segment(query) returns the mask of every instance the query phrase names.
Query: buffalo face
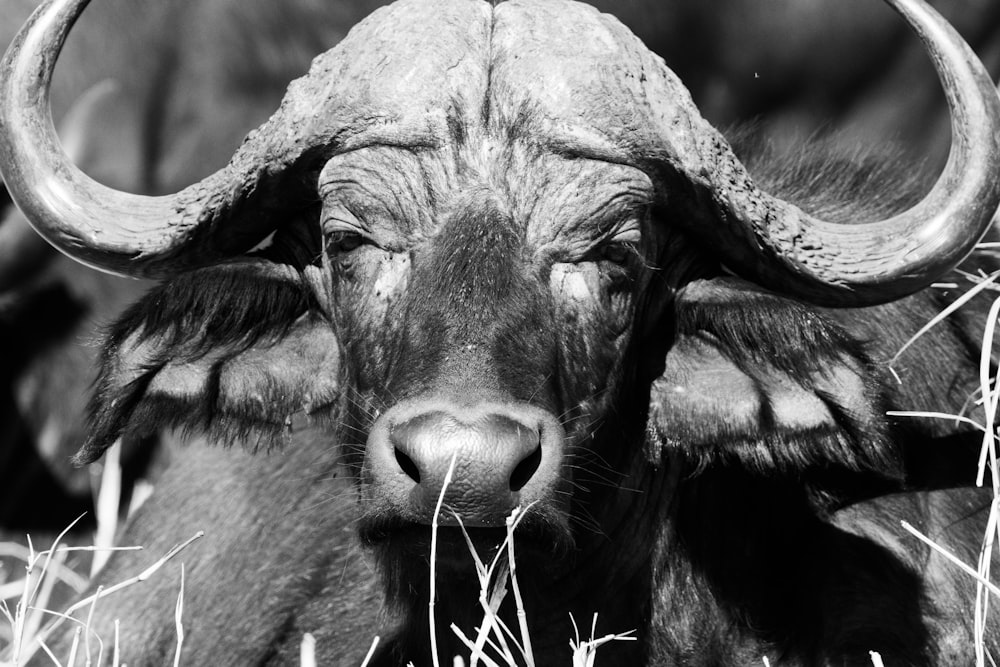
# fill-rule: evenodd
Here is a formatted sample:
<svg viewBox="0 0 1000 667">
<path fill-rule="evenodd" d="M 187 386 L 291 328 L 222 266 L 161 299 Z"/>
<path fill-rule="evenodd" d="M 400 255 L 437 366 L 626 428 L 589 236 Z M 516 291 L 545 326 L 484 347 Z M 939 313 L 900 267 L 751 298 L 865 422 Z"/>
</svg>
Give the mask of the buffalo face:
<svg viewBox="0 0 1000 667">
<path fill-rule="evenodd" d="M 440 498 L 445 509 L 441 522 L 479 528 L 500 527 L 516 507 L 532 506 L 527 522 L 550 546 L 568 543 L 574 471 L 620 400 L 639 302 L 647 289 L 656 252 L 646 238 L 655 194 L 650 179 L 638 169 L 591 159 L 552 156 L 521 140 L 507 141 L 499 131 L 495 138 L 452 137 L 457 148 L 419 153 L 387 147 L 365 148 L 330 159 L 320 175 L 321 221 L 331 273 L 336 336 L 343 346 L 346 409 L 343 441 L 355 444 L 351 459 L 359 467 L 364 513 L 362 536 L 368 543 L 383 543 L 399 528 L 430 525 Z"/>
</svg>

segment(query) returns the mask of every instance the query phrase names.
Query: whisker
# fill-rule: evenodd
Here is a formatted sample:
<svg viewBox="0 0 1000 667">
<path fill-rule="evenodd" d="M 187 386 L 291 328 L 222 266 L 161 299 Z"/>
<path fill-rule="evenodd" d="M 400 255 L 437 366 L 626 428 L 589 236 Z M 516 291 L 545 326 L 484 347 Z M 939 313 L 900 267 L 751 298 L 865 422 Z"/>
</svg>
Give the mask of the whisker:
<svg viewBox="0 0 1000 667">
<path fill-rule="evenodd" d="M 349 497 L 354 495 L 355 490 L 351 488 L 337 490 L 337 492 L 328 494 L 314 503 L 302 507 L 297 510 L 303 512 L 312 511 L 335 504 L 344 502 L 345 498 L 349 498 L 351 507 L 355 507 L 355 503 L 354 499 Z"/>
<path fill-rule="evenodd" d="M 367 437 L 367 432 L 363 429 L 359 427 L 353 425 L 346 422 L 341 421 L 337 423 L 337 428 L 355 432 L 360 435 Z"/>
<path fill-rule="evenodd" d="M 526 401 L 530 402 L 534 399 L 537 394 L 545 385 L 552 377 L 552 373 L 550 372 L 545 375 L 545 376 L 538 384 Z"/>
<path fill-rule="evenodd" d="M 582 480 L 578 477 L 574 477 L 575 481 L 584 481 L 609 488 L 626 490 L 619 485 L 624 481 L 624 476 L 618 481 L 603 475 L 596 474 L 595 471 L 579 466 L 568 466 L 569 468 L 580 470 L 588 474 L 586 479 Z"/>
<path fill-rule="evenodd" d="M 572 514 L 568 517 L 571 525 L 576 526 L 585 531 L 604 538 L 608 537 L 606 533 L 601 527 L 598 521 L 587 511 L 586 516 Z"/>
</svg>

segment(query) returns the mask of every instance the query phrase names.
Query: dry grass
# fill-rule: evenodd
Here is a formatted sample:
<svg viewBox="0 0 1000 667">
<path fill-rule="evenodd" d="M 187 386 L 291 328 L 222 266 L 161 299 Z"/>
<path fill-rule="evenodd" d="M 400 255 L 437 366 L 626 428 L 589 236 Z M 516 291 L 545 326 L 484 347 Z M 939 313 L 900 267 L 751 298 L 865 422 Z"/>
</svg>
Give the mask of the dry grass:
<svg viewBox="0 0 1000 667">
<path fill-rule="evenodd" d="M 975 472 L 975 485 L 983 487 L 987 468 L 991 474 L 993 497 L 978 561 L 975 567 L 963 562 L 949 551 L 902 520 L 902 528 L 946 558 L 951 563 L 977 581 L 977 593 L 974 614 L 974 638 L 977 667 L 997 664 L 985 648 L 985 634 L 989 610 L 989 594 L 1000 597 L 1000 589 L 991 582 L 991 560 L 995 548 L 1000 547 L 996 539 L 1000 534 L 1000 476 L 997 465 L 997 409 L 1000 402 L 1000 385 L 991 371 L 998 357 L 996 347 L 996 327 L 1000 313 L 1000 296 L 996 296 L 992 302 L 981 337 L 979 373 L 980 381 L 976 396 L 970 397 L 968 404 L 976 415 L 936 412 L 892 411 L 888 415 L 924 419 L 944 419 L 974 427 L 982 433 L 982 444 L 977 468 Z M 895 363 L 913 342 L 943 321 L 978 295 L 988 292 L 1000 293 L 998 283 L 999 271 L 986 275 L 964 275 L 972 287 L 924 326 L 899 350 L 890 363 Z M 979 251 L 993 251 L 995 244 L 982 244 Z M 881 659 L 873 657 L 873 664 L 882 665 Z M 959 286 L 952 284 L 941 287 L 955 288 Z M 892 371 L 899 382 L 905 381 Z"/>
<path fill-rule="evenodd" d="M 457 625 L 450 624 L 450 629 L 468 650 L 468 664 L 464 656 L 453 656 L 453 667 L 463 666 L 476 667 L 481 663 L 486 667 L 534 667 L 535 663 L 528 620 L 517 577 L 514 532 L 530 507 L 515 508 L 506 520 L 506 536 L 490 563 L 485 563 L 477 551 L 459 515 L 444 506 L 444 496 L 453 474 L 455 462 L 453 455 L 439 496 L 432 525 L 431 590 L 429 629 L 434 667 L 439 667 L 437 655 L 436 622 L 434 615 L 434 600 L 436 596 L 436 547 L 439 518 L 443 509 L 447 509 L 456 520 L 464 536 L 475 567 L 479 584 L 479 603 L 483 616 L 474 638 L 467 637 Z M 598 647 L 613 641 L 634 641 L 633 631 L 596 638 L 593 636 L 597 618 L 595 613 L 592 624 L 590 639 L 580 641 L 578 628 L 573 639 L 569 640 L 571 667 L 593 667 Z M 509 627 L 499 616 L 500 607 L 509 592 L 513 593 L 517 631 Z"/>
<path fill-rule="evenodd" d="M 66 578 L 65 574 L 59 574 L 68 553 L 78 551 L 99 552 L 95 547 L 72 547 L 59 545 L 68 529 L 48 549 L 36 553 L 30 545 L 25 563 L 26 576 L 17 583 L 21 594 L 0 600 L 0 613 L 8 626 L 6 646 L 0 643 L 0 667 L 20 667 L 28 663 L 39 650 L 45 652 L 56 666 L 75 667 L 82 640 L 85 665 L 104 665 L 105 648 L 103 639 L 90 628 L 95 607 L 99 601 L 127 587 L 139 584 L 153 576 L 166 563 L 203 535 L 199 533 L 183 543 L 176 546 L 139 574 L 111 586 L 99 586 L 94 593 L 59 612 L 49 609 L 53 587 L 57 579 Z M 45 641 L 66 622 L 76 624 L 75 638 L 68 654 L 61 661 L 49 648 Z M 175 620 L 178 636 L 174 665 L 179 665 L 183 638 L 182 624 L 184 572 L 182 564 L 181 588 L 175 610 Z M 116 622 L 111 665 L 119 665 L 118 626 Z M 97 644 L 97 660 L 93 662 L 91 641 Z M 141 547 L 117 547 L 113 550 L 133 550 Z M 17 599 L 12 612 L 9 600 Z M 55 617 L 46 624 L 46 617 Z M 79 611 L 84 618 L 76 616 Z"/>
<path fill-rule="evenodd" d="M 58 580 L 70 585 L 78 595 L 88 587 L 87 579 L 65 566 L 65 558 L 70 552 L 83 551 L 100 554 L 115 550 L 132 550 L 141 548 L 101 546 L 69 547 L 60 544 L 71 525 L 46 550 L 35 552 L 29 537 L 27 548 L 0 543 L 0 555 L 15 556 L 25 563 L 26 576 L 22 579 L 0 585 L 0 612 L 8 626 L 0 642 L 0 667 L 23 667 L 39 650 L 46 654 L 54 666 L 75 667 L 80 664 L 97 667 L 105 664 L 105 655 L 110 652 L 111 667 L 120 666 L 120 648 L 118 640 L 118 620 L 109 646 L 92 630 L 91 621 L 97 603 L 118 591 L 147 580 L 169 561 L 202 536 L 201 532 L 173 548 L 142 572 L 114 585 L 98 587 L 95 592 L 61 612 L 49 610 L 52 590 Z M 506 538 L 489 564 L 483 562 L 458 516 L 453 513 L 466 539 L 480 582 L 479 601 L 484 615 L 473 639 L 468 638 L 455 624 L 449 628 L 468 648 L 468 656 L 453 656 L 452 665 L 496 667 L 535 666 L 528 621 L 517 581 L 514 546 L 514 533 L 525 512 L 518 508 L 506 520 Z M 580 640 L 578 630 L 569 643 L 568 660 L 573 667 L 593 667 L 597 649 L 610 642 L 635 640 L 631 632 L 594 638 L 595 614 L 590 639 Z M 449 468 L 438 502 L 432 527 L 431 581 L 433 594 L 429 603 L 429 640 L 437 667 L 437 631 L 434 609 L 437 588 L 436 559 L 438 520 L 447 509 L 442 499 L 454 472 L 454 459 Z M 183 618 L 184 566 L 182 562 L 180 587 L 175 608 L 176 644 L 173 665 L 182 665 L 184 634 Z M 76 624 L 73 642 L 66 656 L 56 656 L 45 641 L 66 622 Z M 509 591 L 513 591 L 518 627 L 513 631 L 497 614 Z M 305 634 L 300 647 L 300 666 L 316 667 L 316 642 L 311 635 Z M 367 667 L 380 641 L 377 636 L 360 666 Z M 108 534 L 98 526 L 98 535 Z M 8 600 L 16 600 L 12 611 Z M 45 617 L 55 618 L 44 625 Z"/>
</svg>

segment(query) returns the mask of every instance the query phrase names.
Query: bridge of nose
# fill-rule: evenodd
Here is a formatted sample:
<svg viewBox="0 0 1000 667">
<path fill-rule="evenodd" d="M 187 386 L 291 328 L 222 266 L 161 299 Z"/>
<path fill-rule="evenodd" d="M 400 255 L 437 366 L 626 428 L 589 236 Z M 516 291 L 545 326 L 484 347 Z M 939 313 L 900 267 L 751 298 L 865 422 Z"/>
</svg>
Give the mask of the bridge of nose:
<svg viewBox="0 0 1000 667">
<path fill-rule="evenodd" d="M 552 371 L 553 343 L 543 332 L 552 331 L 546 281 L 537 279 L 523 221 L 518 222 L 492 194 L 476 192 L 462 195 L 432 240 L 414 256 L 412 273 L 402 309 L 408 319 L 407 338 L 390 382 L 393 396 L 446 395 L 458 397 L 481 396 L 484 400 L 534 397 L 539 395 Z"/>
<path fill-rule="evenodd" d="M 546 283 L 533 279 L 523 228 L 492 194 L 475 192 L 459 196 L 434 236 L 414 252 L 407 291 L 399 307 L 407 319 L 402 350 L 395 362 L 387 393 L 396 402 L 374 425 L 367 455 L 376 487 L 392 495 L 392 503 L 411 516 L 426 518 L 433 509 L 453 457 L 456 469 L 444 498 L 447 505 L 474 524 L 497 525 L 526 494 L 542 495 L 559 473 L 557 462 L 561 429 L 549 412 L 546 379 L 551 376 L 552 344 L 542 332 L 549 331 Z M 545 461 L 549 464 L 543 482 L 534 474 Z"/>
</svg>

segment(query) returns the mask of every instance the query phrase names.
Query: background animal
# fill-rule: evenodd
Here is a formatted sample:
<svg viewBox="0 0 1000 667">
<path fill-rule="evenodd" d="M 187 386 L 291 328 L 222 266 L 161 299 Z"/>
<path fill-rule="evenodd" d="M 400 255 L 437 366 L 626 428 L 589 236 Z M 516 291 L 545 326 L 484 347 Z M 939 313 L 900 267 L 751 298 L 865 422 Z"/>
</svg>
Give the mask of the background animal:
<svg viewBox="0 0 1000 667">
<path fill-rule="evenodd" d="M 658 361 L 638 366 L 623 377 L 635 382 L 608 400 L 623 414 L 604 420 L 595 433 L 605 445 L 616 437 L 627 442 L 637 440 L 636 394 L 640 397 L 660 370 L 674 382 L 683 377 L 697 397 L 705 371 L 713 372 L 724 397 L 738 399 L 747 392 L 724 388 L 748 382 L 762 391 L 748 404 L 704 407 L 704 396 L 689 404 L 673 399 L 652 406 L 665 459 L 635 460 L 635 451 L 598 450 L 611 469 L 646 492 L 638 506 L 654 516 L 665 513 L 664 522 L 629 522 L 623 535 L 609 530 L 593 561 L 573 574 L 590 583 L 587 567 L 611 574 L 597 592 L 569 590 L 562 606 L 538 592 L 533 603 L 544 619 L 545 605 L 581 610 L 599 599 L 610 607 L 613 619 L 642 626 L 648 638 L 636 651 L 656 664 L 671 660 L 749 660 L 771 651 L 806 660 L 817 650 L 852 660 L 874 646 L 910 662 L 932 662 L 967 644 L 960 611 L 969 589 L 958 583 L 933 601 L 933 611 L 923 607 L 920 578 L 942 572 L 927 554 L 901 559 L 883 533 L 893 515 L 882 508 L 900 506 L 908 516 L 951 531 L 960 546 L 970 545 L 956 519 L 982 509 L 981 495 L 958 493 L 887 497 L 883 494 L 913 483 L 906 455 L 896 461 L 895 446 L 905 439 L 909 446 L 931 450 L 943 434 L 959 445 L 965 436 L 932 428 L 895 426 L 885 433 L 876 407 L 924 401 L 942 381 L 964 400 L 976 380 L 965 325 L 923 342 L 914 353 L 926 360 L 949 360 L 941 366 L 914 370 L 915 384 L 900 390 L 887 382 L 879 362 L 890 350 L 882 347 L 905 335 L 887 323 L 914 321 L 937 304 L 933 292 L 902 305 L 861 313 L 810 309 L 738 283 L 717 280 L 717 260 L 702 255 L 697 244 L 681 261 L 686 278 L 666 314 L 659 300 L 643 311 L 651 330 L 638 329 L 632 353 L 661 354 L 670 349 L 664 369 Z M 239 559 L 231 562 L 234 580 L 220 580 L 209 559 L 197 559 L 211 588 L 194 605 L 209 607 L 193 641 L 201 656 L 239 663 L 285 658 L 296 642 L 300 628 L 317 627 L 338 651 L 357 647 L 360 611 L 375 609 L 362 565 L 349 549 L 331 548 L 331 535 L 341 535 L 353 517 L 350 502 L 340 497 L 343 483 L 332 479 L 340 462 L 322 427 L 296 427 L 293 455 L 258 459 L 195 445 L 178 453 L 163 476 L 158 502 L 135 520 L 132 536 L 153 544 L 176 537 L 163 518 L 198 515 L 222 537 L 215 545 Z M 309 328 L 283 330 L 284 347 L 270 344 L 291 315 L 300 316 L 318 306 L 298 300 L 279 276 L 234 272 L 235 283 L 225 268 L 181 277 L 165 284 L 122 320 L 112 337 L 102 383 L 102 399 L 127 398 L 136 412 L 116 408 L 98 413 L 96 448 L 110 435 L 150 436 L 144 417 L 156 417 L 162 423 L 191 426 L 183 380 L 199 381 L 207 371 L 202 360 L 232 365 L 234 382 L 253 369 L 284 361 L 289 340 L 302 333 L 301 358 L 336 375 L 341 360 L 327 358 L 308 345 Z M 833 211 L 833 217 L 881 215 L 912 203 L 914 184 L 871 166 L 846 175 L 841 168 L 855 157 L 828 146 L 819 153 L 796 159 L 790 168 L 751 166 L 761 181 L 812 211 Z M 392 652 L 420 651 L 414 618 L 418 613 L 401 589 L 395 599 L 403 633 L 381 659 L 393 660 Z M 313 256 L 315 239 L 292 232 L 264 256 L 269 260 L 296 263 Z M 169 623 L 137 622 L 137 644 L 146 648 L 153 662 L 169 649 Z M 418 359 L 400 352 L 379 352 L 378 341 L 392 329 L 376 334 L 362 318 L 337 324 L 361 332 L 358 345 L 374 345 L 373 366 L 398 353 L 410 368 L 422 369 Z M 244 435 L 241 424 L 254 416 L 238 409 L 233 414 L 195 415 L 212 436 Z M 491 301 L 460 301 L 458 313 L 431 308 L 420 317 L 442 319 L 450 327 L 462 330 L 462 317 L 481 318 Z M 223 528 L 236 515 L 246 527 L 269 527 L 290 512 L 301 509 L 303 522 L 281 522 L 290 533 L 271 545 L 273 533 Z M 865 605 L 850 604 L 838 566 L 852 582 L 876 572 L 887 574 L 884 582 L 867 582 Z M 436 292 L 417 274 L 422 296 L 454 296 L 478 289 L 474 276 L 460 279 L 449 273 L 436 278 L 457 283 L 452 291 Z M 245 585 L 246 571 L 274 572 L 277 563 L 299 564 L 289 582 L 262 579 L 260 588 Z M 158 359 L 156 374 L 120 395 L 119 375 Z M 788 573 L 825 583 L 818 595 L 806 595 L 783 580 Z M 611 244 L 603 261 L 626 266 L 632 237 Z M 337 253 L 356 250 L 357 234 L 338 230 L 332 238 Z M 395 443 L 396 453 L 411 446 L 418 478 L 426 474 L 418 440 Z M 244 604 L 225 610 L 214 604 L 223 589 L 255 608 L 249 615 Z M 247 428 L 269 435 L 283 430 L 264 406 L 264 420 Z M 402 333 L 404 343 L 426 352 L 431 342 L 419 338 L 419 326 Z M 305 383 L 296 375 L 282 390 L 304 386 L 322 394 L 321 374 Z M 380 412 L 386 396 L 368 396 L 361 384 L 358 399 Z M 604 511 L 593 509 L 591 518 L 601 527 L 620 525 Z M 679 350 L 699 361 L 690 367 L 671 368 Z M 786 411 L 789 405 L 819 419 L 802 424 Z M 355 380 L 378 376 L 379 368 L 351 368 Z M 446 246 L 437 250 L 443 266 L 460 267 Z M 241 399 L 241 386 L 222 384 L 216 388 L 224 403 L 228 390 Z M 476 211 L 469 212 L 499 224 L 504 211 Z M 832 615 L 849 620 L 832 630 L 819 621 Z M 732 522 L 729 508 L 748 497 L 741 514 Z M 457 216 L 454 231 L 461 238 L 469 217 Z M 798 560 L 788 555 L 802 543 L 809 557 Z M 638 655 L 625 649 L 618 659 L 633 665 Z M 706 535 L 706 522 L 732 529 Z M 148 618 L 162 610 L 153 605 L 134 617 Z M 780 590 L 788 606 L 773 603 L 770 593 Z M 766 406 L 771 417 L 758 424 L 753 418 Z M 317 484 L 301 484 L 304 470 L 317 477 Z M 553 616 L 552 642 L 563 643 Z M 621 554 L 638 548 L 635 565 Z M 612 362 L 597 356 L 587 370 Z M 710 646 L 705 655 L 693 656 L 694 646 Z M 346 613 L 354 624 L 325 616 Z M 690 280 L 691 276 L 714 278 L 710 285 Z M 648 600 L 650 606 L 635 610 L 634 599 Z M 241 313 L 251 295 L 261 302 Z M 652 245 L 661 253 L 672 244 L 661 241 Z M 136 347 L 135 335 L 146 338 L 147 348 Z M 232 645 L 216 638 L 227 633 L 235 639 Z M 675 488 L 679 475 L 696 475 Z M 527 309 L 512 317 L 539 317 Z M 860 505 L 865 496 L 878 496 L 880 500 Z M 636 526 L 654 535 L 629 534 Z M 232 292 L 228 291 L 245 281 L 249 289 Z M 496 285 L 487 282 L 486 293 L 495 296 Z M 855 622 L 865 632 L 846 633 Z M 204 480 L 206 485 L 192 489 L 192 479 Z M 873 452 L 856 446 L 861 442 L 873 444 Z M 600 488 L 584 498 L 603 498 Z M 729 421 L 719 419 L 720 412 L 736 415 Z M 532 454 L 515 462 L 515 473 Z M 493 249 L 511 242 L 500 236 Z M 444 607 L 463 613 L 452 600 Z M 823 184 L 822 193 L 803 184 Z M 579 373 L 571 364 L 559 372 Z M 201 341 L 189 331 L 207 332 Z M 193 325 L 173 329 L 178 320 Z M 340 302 L 357 297 L 339 293 Z M 380 540 L 371 528 L 368 541 Z M 497 257 L 482 255 L 489 266 Z M 690 606 L 676 603 L 689 595 Z M 613 503 L 609 514 L 623 510 Z M 362 415 L 358 424 L 371 428 Z M 891 618 L 891 629 L 879 621 Z M 483 319 L 471 328 L 488 326 Z M 405 462 L 400 469 L 412 478 Z M 657 266 L 669 265 L 657 256 Z"/>
</svg>

